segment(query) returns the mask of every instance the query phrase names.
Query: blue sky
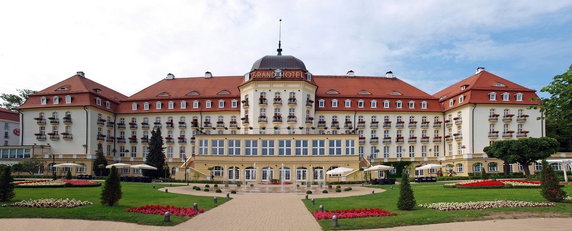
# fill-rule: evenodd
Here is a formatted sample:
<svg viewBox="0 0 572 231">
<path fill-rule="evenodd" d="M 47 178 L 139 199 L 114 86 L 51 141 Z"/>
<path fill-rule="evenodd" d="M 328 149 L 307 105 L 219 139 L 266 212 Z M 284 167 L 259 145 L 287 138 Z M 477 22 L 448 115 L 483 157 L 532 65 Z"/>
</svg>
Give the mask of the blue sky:
<svg viewBox="0 0 572 231">
<path fill-rule="evenodd" d="M 0 75 L 4 81 L 0 86 L 0 92 L 12 93 L 21 88 L 41 90 L 82 70 L 88 77 L 129 96 L 172 73 L 179 77 L 202 76 L 206 70 L 216 75 L 241 75 L 249 71 L 253 62 L 264 55 L 275 54 L 278 34 L 278 19 L 283 19 L 283 53 L 301 58 L 312 73 L 344 75 L 350 68 L 358 75 L 381 75 L 390 70 L 396 75 L 430 94 L 473 74 L 477 66 L 484 66 L 489 71 L 532 89 L 539 90 L 550 82 L 552 77 L 567 70 L 572 61 L 572 1 L 291 1 L 104 1 L 14 1 L 2 4 L 0 8 Z"/>
</svg>

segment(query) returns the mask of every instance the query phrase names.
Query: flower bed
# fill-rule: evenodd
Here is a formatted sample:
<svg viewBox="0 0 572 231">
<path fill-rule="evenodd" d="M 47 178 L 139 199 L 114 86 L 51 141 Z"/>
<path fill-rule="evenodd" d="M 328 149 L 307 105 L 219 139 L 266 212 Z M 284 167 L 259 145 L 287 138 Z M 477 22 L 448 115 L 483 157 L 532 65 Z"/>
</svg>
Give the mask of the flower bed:
<svg viewBox="0 0 572 231">
<path fill-rule="evenodd" d="M 333 210 L 327 210 L 323 212 L 317 211 L 313 211 L 313 216 L 318 220 L 327 219 L 331 219 L 334 214 L 339 218 L 353 218 L 370 217 L 393 216 L 397 214 L 377 208 L 362 208 L 360 209 L 355 209 Z"/>
<path fill-rule="evenodd" d="M 74 180 L 60 179 L 56 180 L 46 179 L 41 179 L 43 180 L 25 181 L 21 182 L 17 182 L 16 185 L 18 187 L 83 187 L 98 186 L 101 184 L 100 183 L 92 181 L 82 180 Z"/>
<path fill-rule="evenodd" d="M 442 187 L 449 188 L 511 188 L 515 187 L 524 188 L 535 188 L 540 187 L 540 181 L 513 180 L 477 180 L 473 181 L 466 181 L 458 183 L 450 184 L 446 184 Z"/>
<path fill-rule="evenodd" d="M 541 203 L 537 202 L 515 201 L 500 201 L 490 201 L 468 202 L 445 202 L 426 204 L 419 204 L 420 207 L 429 208 L 438 210 L 443 211 L 468 210 L 479 210 L 491 208 L 512 207 L 549 207 L 554 206 L 554 203 Z"/>
<path fill-rule="evenodd" d="M 140 207 L 134 208 L 129 208 L 124 211 L 131 212 L 133 212 L 145 214 L 152 214 L 163 215 L 166 213 L 164 212 L 169 212 L 173 215 L 178 216 L 194 216 L 205 211 L 204 209 L 194 210 L 193 208 L 177 207 L 173 206 L 151 205 L 145 205 Z"/>
<path fill-rule="evenodd" d="M 59 199 L 50 198 L 46 199 L 26 200 L 6 205 L 12 207 L 17 207 L 40 208 L 71 208 L 88 205 L 92 205 L 94 203 L 87 201 L 81 201 L 73 199 Z"/>
<path fill-rule="evenodd" d="M 84 180 L 78 180 L 76 179 L 72 180 L 62 179 L 60 180 L 72 186 L 96 186 L 100 185 L 100 183 L 92 181 Z"/>
<path fill-rule="evenodd" d="M 271 182 L 264 182 L 261 184 L 265 184 L 280 185 L 281 183 L 279 181 L 273 181 Z M 282 182 L 282 184 L 288 185 L 290 184 L 294 184 L 293 183 L 289 181 L 284 181 L 286 182 Z"/>
</svg>

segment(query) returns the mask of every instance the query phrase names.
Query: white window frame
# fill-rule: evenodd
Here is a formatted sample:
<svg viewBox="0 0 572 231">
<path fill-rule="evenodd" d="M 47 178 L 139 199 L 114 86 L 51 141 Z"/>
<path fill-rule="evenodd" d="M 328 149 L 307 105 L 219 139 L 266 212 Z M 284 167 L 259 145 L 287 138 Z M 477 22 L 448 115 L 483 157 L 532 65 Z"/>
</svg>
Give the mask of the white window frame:
<svg viewBox="0 0 572 231">
<path fill-rule="evenodd" d="M 59 96 L 54 96 L 53 99 L 53 104 L 59 104 L 60 101 Z"/>
<path fill-rule="evenodd" d="M 291 150 L 292 144 L 291 140 L 278 140 L 279 145 L 278 146 L 278 155 L 281 156 L 290 156 L 291 154 Z"/>
<path fill-rule="evenodd" d="M 337 99 L 333 99 L 331 103 L 332 107 L 333 108 L 337 108 L 338 106 L 338 100 Z"/>
<path fill-rule="evenodd" d="M 151 105 L 147 102 L 145 102 L 143 106 L 144 106 L 143 109 L 145 110 L 149 110 L 150 106 Z"/>
<path fill-rule="evenodd" d="M 388 100 L 384 100 L 383 105 L 384 108 L 389 108 L 390 106 L 390 101 Z"/>
<path fill-rule="evenodd" d="M 199 100 L 194 100 L 193 103 L 193 108 L 195 109 L 199 108 Z"/>
<path fill-rule="evenodd" d="M 397 101 L 396 102 L 396 108 L 401 109 L 402 107 L 402 102 L 403 101 L 399 100 Z"/>
<path fill-rule="evenodd" d="M 377 101 L 375 100 L 371 100 L 370 103 L 370 107 L 373 108 L 377 108 Z"/>
<path fill-rule="evenodd" d="M 225 106 L 225 101 L 223 100 L 219 100 L 218 103 L 218 108 L 224 108 Z"/>
<path fill-rule="evenodd" d="M 489 101 L 496 101 L 496 93 L 495 92 L 491 92 L 487 95 L 489 95 Z"/>
<path fill-rule="evenodd" d="M 228 155 L 241 155 L 240 151 L 241 149 L 241 145 L 240 140 L 228 140 Z"/>
<path fill-rule="evenodd" d="M 333 139 L 329 140 L 329 155 L 342 155 L 342 140 L 336 139 Z"/>
<path fill-rule="evenodd" d="M 224 155 L 224 148 L 225 150 L 224 144 L 224 140 L 217 139 L 213 139 L 212 141 L 211 139 L 211 145 L 212 155 Z"/>
<path fill-rule="evenodd" d="M 65 103 L 67 104 L 71 104 L 72 102 L 72 96 L 68 95 L 66 95 L 65 98 Z"/>
<path fill-rule="evenodd" d="M 427 109 L 427 102 L 426 101 L 422 101 L 421 104 L 421 109 Z"/>
<path fill-rule="evenodd" d="M 319 108 L 323 108 L 325 105 L 325 100 L 324 99 L 320 99 L 318 102 L 318 106 Z"/>
<path fill-rule="evenodd" d="M 358 100 L 358 108 L 364 108 L 365 103 L 364 100 Z"/>
<path fill-rule="evenodd" d="M 258 155 L 258 140 L 245 140 L 245 155 L 250 156 L 254 156 Z"/>
<path fill-rule="evenodd" d="M 41 104 L 43 105 L 47 104 L 47 97 L 43 96 L 41 98 Z"/>
<path fill-rule="evenodd" d="M 521 93 L 516 93 L 515 96 L 515 100 L 518 101 L 523 101 L 523 94 Z"/>
<path fill-rule="evenodd" d="M 262 148 L 262 152 L 261 155 L 264 156 L 274 156 L 275 143 L 274 140 L 262 140 L 262 145 L 261 143 Z"/>
<path fill-rule="evenodd" d="M 315 156 L 321 156 L 325 155 L 325 140 L 312 140 L 312 155 Z"/>
<path fill-rule="evenodd" d="M 157 101 L 156 104 L 156 109 L 159 109 L 157 110 L 162 109 L 162 102 L 161 101 Z"/>
<path fill-rule="evenodd" d="M 211 100 L 207 100 L 205 103 L 205 108 L 211 108 L 212 106 L 212 101 Z"/>
<path fill-rule="evenodd" d="M 138 104 L 134 102 L 133 104 L 132 102 L 132 107 L 130 108 L 134 111 L 136 111 L 138 107 Z"/>
<path fill-rule="evenodd" d="M 351 100 L 347 99 L 344 101 L 344 107 L 347 108 L 351 108 L 351 102 L 352 104 Z"/>
<path fill-rule="evenodd" d="M 413 101 L 409 101 L 408 104 L 409 109 L 414 109 L 415 107 L 415 102 Z"/>
<path fill-rule="evenodd" d="M 174 109 L 174 102 L 173 101 L 169 101 L 168 104 L 168 109 Z"/>
<path fill-rule="evenodd" d="M 237 108 L 238 106 L 238 101 L 236 100 L 232 100 L 231 103 L 231 107 L 233 108 Z"/>
<path fill-rule="evenodd" d="M 509 101 L 510 99 L 510 94 L 508 92 L 504 92 L 502 95 L 502 101 Z"/>
<path fill-rule="evenodd" d="M 186 109 L 187 107 L 187 102 L 183 100 L 182 102 L 181 100 L 180 107 L 182 109 Z"/>
</svg>

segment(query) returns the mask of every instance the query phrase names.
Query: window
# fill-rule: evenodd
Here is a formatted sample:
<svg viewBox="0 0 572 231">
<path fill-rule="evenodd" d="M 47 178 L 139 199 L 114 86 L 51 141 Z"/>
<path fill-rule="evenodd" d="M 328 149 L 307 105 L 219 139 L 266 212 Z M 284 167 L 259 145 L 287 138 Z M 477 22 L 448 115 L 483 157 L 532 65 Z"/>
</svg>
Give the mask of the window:
<svg viewBox="0 0 572 231">
<path fill-rule="evenodd" d="M 72 97 L 70 95 L 66 95 L 65 98 L 65 102 L 66 104 L 70 104 L 72 101 Z"/>
<path fill-rule="evenodd" d="M 41 96 L 41 104 L 43 105 L 47 104 L 47 99 L 44 95 L 42 98 Z"/>
<path fill-rule="evenodd" d="M 358 108 L 363 108 L 364 106 L 364 100 L 358 100 Z"/>
<path fill-rule="evenodd" d="M 228 172 L 228 179 L 231 180 L 239 180 L 240 178 L 240 169 L 237 167 L 229 167 Z"/>
<path fill-rule="evenodd" d="M 402 100 L 401 102 L 400 100 L 396 102 L 396 107 L 398 108 L 402 108 Z"/>
<path fill-rule="evenodd" d="M 331 105 L 333 108 L 337 108 L 338 106 L 338 100 L 337 99 L 333 99 L 331 103 Z"/>
<path fill-rule="evenodd" d="M 450 99 L 449 102 L 449 107 L 455 106 L 454 105 L 454 99 Z"/>
<path fill-rule="evenodd" d="M 225 106 L 225 101 L 223 100 L 219 100 L 218 104 L 218 108 L 224 108 Z"/>
<path fill-rule="evenodd" d="M 488 94 L 489 96 L 489 100 L 492 101 L 496 101 L 496 93 L 494 92 L 492 92 Z"/>
<path fill-rule="evenodd" d="M 53 104 L 59 104 L 60 101 L 59 96 L 54 96 L 53 99 Z"/>
<path fill-rule="evenodd" d="M 440 156 L 439 155 L 439 150 L 440 146 L 436 145 L 435 145 L 433 149 L 434 150 L 434 154 L 432 154 L 436 157 Z"/>
<path fill-rule="evenodd" d="M 207 108 L 211 108 L 212 106 L 212 101 L 211 100 L 207 100 L 205 104 L 206 109 Z"/>
<path fill-rule="evenodd" d="M 181 101 L 180 106 L 181 109 L 186 109 L 187 107 L 187 102 L 185 101 Z"/>
<path fill-rule="evenodd" d="M 320 99 L 318 102 L 318 107 L 323 108 L 325 105 L 325 100 L 324 99 Z"/>
<path fill-rule="evenodd" d="M 522 93 L 519 93 L 515 94 L 515 100 L 518 101 L 522 101 L 523 99 L 523 94 Z"/>
<path fill-rule="evenodd" d="M 502 100 L 505 101 L 509 101 L 510 97 L 510 94 L 506 92 L 502 94 Z"/>
<path fill-rule="evenodd" d="M 291 177 L 290 168 L 286 167 L 279 169 L 279 180 L 282 181 L 290 181 L 291 179 Z"/>
<path fill-rule="evenodd" d="M 384 109 L 385 108 L 389 108 L 390 106 L 390 101 L 389 100 L 385 100 L 383 104 Z"/>
<path fill-rule="evenodd" d="M 102 104 L 102 102 L 101 98 L 97 97 L 95 99 L 96 105 L 101 106 Z"/>
<path fill-rule="evenodd" d="M 473 166 L 473 172 L 478 172 L 478 173 L 482 172 L 482 163 L 476 162 L 478 163 L 474 163 Z"/>
<path fill-rule="evenodd" d="M 196 108 L 194 109 L 199 108 L 199 101 L 198 100 L 194 100 L 193 103 L 193 108 Z"/>
<path fill-rule="evenodd" d="M 156 109 L 162 109 L 162 102 L 158 101 L 157 103 L 156 101 Z"/>
<path fill-rule="evenodd" d="M 240 144 L 240 140 L 228 140 L 228 155 L 240 155 L 241 146 Z"/>
<path fill-rule="evenodd" d="M 415 107 L 415 102 L 413 101 L 409 101 L 408 105 L 409 109 L 414 109 Z"/>
<path fill-rule="evenodd" d="M 283 156 L 290 156 L 291 154 L 291 140 L 279 140 L 279 151 L 278 155 Z"/>
<path fill-rule="evenodd" d="M 308 140 L 296 140 L 295 143 L 295 155 L 300 156 L 307 156 L 308 154 Z"/>
<path fill-rule="evenodd" d="M 347 99 L 346 101 L 345 99 L 345 106 L 346 108 L 350 108 L 351 106 L 351 100 Z"/>
<path fill-rule="evenodd" d="M 415 146 L 411 145 L 409 147 L 409 157 L 413 158 L 414 156 L 415 158 Z"/>
<path fill-rule="evenodd" d="M 137 103 L 132 103 L 132 110 L 137 110 L 138 106 Z"/>
<path fill-rule="evenodd" d="M 252 167 L 247 167 L 245 170 L 245 180 L 250 181 L 255 181 L 256 179 L 256 169 Z"/>
<path fill-rule="evenodd" d="M 307 179 L 307 169 L 303 167 L 300 167 L 296 169 L 296 180 L 299 181 L 306 181 Z"/>
<path fill-rule="evenodd" d="M 358 146 L 358 155 L 362 158 L 364 155 L 364 146 Z"/>
<path fill-rule="evenodd" d="M 211 140 L 212 151 L 212 155 L 224 155 L 224 140 Z"/>
<path fill-rule="evenodd" d="M 346 155 L 355 155 L 355 140 L 346 140 Z"/>
<path fill-rule="evenodd" d="M 492 162 L 488 164 L 488 172 L 497 172 L 498 170 L 498 164 L 496 162 Z"/>
<path fill-rule="evenodd" d="M 427 147 L 426 145 L 422 145 L 421 148 L 421 156 L 425 158 L 426 156 L 427 158 Z"/>
<path fill-rule="evenodd" d="M 396 148 L 396 152 L 397 158 L 401 158 L 402 156 L 402 146 L 397 146 Z"/>
<path fill-rule="evenodd" d="M 232 100 L 231 103 L 231 107 L 233 108 L 237 108 L 238 106 L 238 101 L 236 100 Z"/>
<path fill-rule="evenodd" d="M 274 155 L 274 140 L 262 140 L 262 155 L 265 156 L 270 156 Z"/>
<path fill-rule="evenodd" d="M 458 103 L 460 104 L 464 102 L 464 97 L 465 99 L 464 95 L 460 95 L 462 96 L 459 96 Z"/>
<path fill-rule="evenodd" d="M 144 110 L 149 110 L 149 106 L 150 107 L 148 102 L 145 102 L 144 105 Z"/>
<path fill-rule="evenodd" d="M 253 156 L 257 155 L 258 147 L 258 140 L 245 140 L 245 155 L 248 155 Z"/>
<path fill-rule="evenodd" d="M 168 109 L 174 109 L 175 105 L 176 104 L 172 101 L 169 101 L 168 104 Z"/>
<path fill-rule="evenodd" d="M 457 173 L 462 173 L 464 171 L 463 166 L 463 164 L 459 163 L 457 164 L 456 165 L 456 169 Z"/>
<path fill-rule="evenodd" d="M 167 149 L 167 158 L 173 158 L 173 148 L 172 146 L 168 146 Z"/>
<path fill-rule="evenodd" d="M 377 108 L 377 101 L 375 100 L 371 100 L 370 103 L 370 107 L 373 108 Z"/>
<path fill-rule="evenodd" d="M 323 140 L 312 140 L 312 155 L 325 155 L 325 141 Z"/>
<path fill-rule="evenodd" d="M 223 167 L 219 166 L 216 166 L 212 167 L 212 169 L 211 174 L 215 177 L 223 177 L 224 170 Z"/>
<path fill-rule="evenodd" d="M 341 155 L 342 151 L 342 146 L 341 148 L 342 140 L 329 140 L 329 155 Z"/>
<path fill-rule="evenodd" d="M 427 102 L 426 101 L 422 101 L 421 104 L 421 109 L 427 109 Z"/>
</svg>

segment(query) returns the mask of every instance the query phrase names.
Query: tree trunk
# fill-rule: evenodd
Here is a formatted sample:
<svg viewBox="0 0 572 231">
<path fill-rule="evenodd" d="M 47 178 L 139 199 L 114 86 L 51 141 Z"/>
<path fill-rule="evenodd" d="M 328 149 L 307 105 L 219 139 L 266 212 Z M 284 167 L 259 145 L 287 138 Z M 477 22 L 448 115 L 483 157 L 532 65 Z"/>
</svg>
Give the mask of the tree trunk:
<svg viewBox="0 0 572 231">
<path fill-rule="evenodd" d="M 507 161 L 504 161 L 503 164 L 503 169 L 505 176 L 507 176 L 511 173 L 509 171 L 510 165 Z"/>
<path fill-rule="evenodd" d="M 530 174 L 529 166 L 529 162 L 522 162 L 524 163 L 520 163 L 523 167 L 524 172 L 526 177 L 529 178 Z"/>
</svg>

